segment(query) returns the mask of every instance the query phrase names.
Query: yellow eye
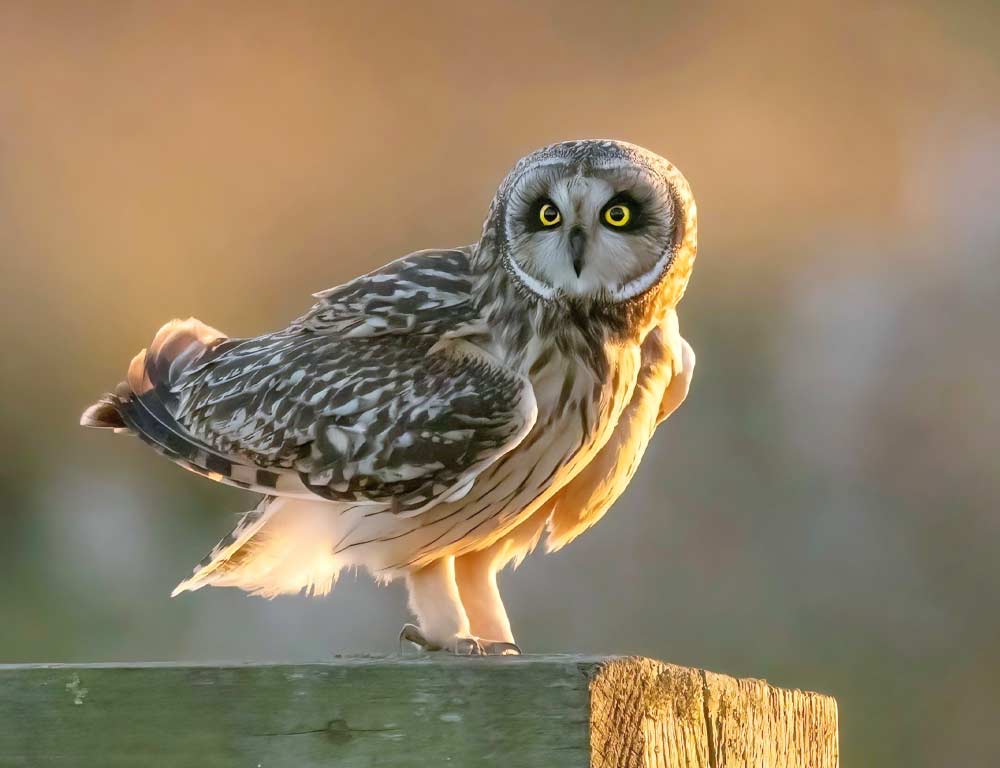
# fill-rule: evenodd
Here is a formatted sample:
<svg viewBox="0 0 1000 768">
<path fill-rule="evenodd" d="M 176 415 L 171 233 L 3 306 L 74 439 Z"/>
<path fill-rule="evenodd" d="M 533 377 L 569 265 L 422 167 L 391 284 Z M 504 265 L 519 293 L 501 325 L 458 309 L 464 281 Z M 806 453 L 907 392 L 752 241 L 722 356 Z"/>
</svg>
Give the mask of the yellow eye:
<svg viewBox="0 0 1000 768">
<path fill-rule="evenodd" d="M 544 203 L 539 210 L 539 219 L 542 225 L 546 227 L 551 227 L 560 223 L 561 219 L 561 214 L 558 209 L 552 203 Z"/>
<path fill-rule="evenodd" d="M 630 209 L 627 205 L 619 203 L 608 207 L 604 213 L 604 219 L 607 224 L 613 227 L 623 227 L 628 224 L 631 218 L 631 213 Z"/>
</svg>

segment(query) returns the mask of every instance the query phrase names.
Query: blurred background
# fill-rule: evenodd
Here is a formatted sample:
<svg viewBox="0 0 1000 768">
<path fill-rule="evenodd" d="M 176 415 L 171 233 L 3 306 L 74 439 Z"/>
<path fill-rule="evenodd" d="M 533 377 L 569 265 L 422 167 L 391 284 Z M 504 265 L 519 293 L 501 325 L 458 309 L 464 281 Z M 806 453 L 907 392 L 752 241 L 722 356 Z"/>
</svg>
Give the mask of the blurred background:
<svg viewBox="0 0 1000 768">
<path fill-rule="evenodd" d="M 606 136 L 627 139 L 666 155 L 687 174 L 700 204 L 700 259 L 679 317 L 699 357 L 691 398 L 658 434 L 634 483 L 604 522 L 557 556 L 534 556 L 501 580 L 519 641 L 526 650 L 634 653 L 836 695 L 845 765 L 985 765 L 996 760 L 995 691 L 1000 682 L 1000 513 L 1000 350 L 1000 7 L 994 2 L 773 4 L 711 3 L 306 3 L 2 2 L 0 8 L 0 360 L 0 662 L 167 660 L 307 660 L 342 652 L 392 652 L 406 613 L 403 585 L 376 588 L 366 575 L 346 575 L 329 598 L 264 600 L 221 589 L 168 599 L 169 592 L 254 500 L 175 468 L 136 441 L 77 428 L 80 410 L 121 378 L 131 357 L 166 319 L 193 315 L 236 336 L 279 328 L 310 305 L 310 294 L 419 248 L 474 242 L 496 184 L 518 157 L 553 140 Z"/>
</svg>

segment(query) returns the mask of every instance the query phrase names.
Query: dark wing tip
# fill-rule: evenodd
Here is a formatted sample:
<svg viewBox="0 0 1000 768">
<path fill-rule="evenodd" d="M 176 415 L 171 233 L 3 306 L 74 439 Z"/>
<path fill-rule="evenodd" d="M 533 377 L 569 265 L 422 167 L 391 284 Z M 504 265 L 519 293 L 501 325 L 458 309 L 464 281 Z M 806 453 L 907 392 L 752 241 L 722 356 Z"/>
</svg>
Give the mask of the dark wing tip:
<svg viewBox="0 0 1000 768">
<path fill-rule="evenodd" d="M 128 427 L 120 414 L 118 398 L 113 395 L 108 395 L 85 410 L 81 416 L 80 421 L 81 426 L 97 428 L 124 429 Z"/>
</svg>

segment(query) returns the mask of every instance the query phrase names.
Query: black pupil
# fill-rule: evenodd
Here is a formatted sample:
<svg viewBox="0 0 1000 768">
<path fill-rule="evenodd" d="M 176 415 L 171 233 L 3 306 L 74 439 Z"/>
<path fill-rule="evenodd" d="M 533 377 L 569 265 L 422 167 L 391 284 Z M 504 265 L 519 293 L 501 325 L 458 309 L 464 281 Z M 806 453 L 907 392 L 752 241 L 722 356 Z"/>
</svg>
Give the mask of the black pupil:
<svg viewBox="0 0 1000 768">
<path fill-rule="evenodd" d="M 551 223 L 556 219 L 557 213 L 555 209 L 550 205 L 546 205 L 543 210 L 543 218 L 546 222 Z"/>
<path fill-rule="evenodd" d="M 620 206 L 613 206 L 609 212 L 609 216 L 612 220 L 616 221 L 620 221 L 624 219 L 625 215 L 624 209 Z"/>
</svg>

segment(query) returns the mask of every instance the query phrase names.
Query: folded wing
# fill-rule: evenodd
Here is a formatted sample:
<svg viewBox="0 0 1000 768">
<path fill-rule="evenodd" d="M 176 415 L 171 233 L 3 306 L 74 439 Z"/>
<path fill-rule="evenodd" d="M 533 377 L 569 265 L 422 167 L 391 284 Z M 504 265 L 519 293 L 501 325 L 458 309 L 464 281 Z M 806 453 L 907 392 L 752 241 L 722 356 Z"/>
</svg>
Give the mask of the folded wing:
<svg viewBox="0 0 1000 768">
<path fill-rule="evenodd" d="M 532 426 L 536 414 L 529 381 L 469 343 L 442 343 L 442 336 L 470 321 L 468 255 L 465 251 L 416 253 L 344 286 L 321 294 L 312 310 L 283 331 L 246 340 L 230 339 L 196 320 L 175 321 L 160 330 L 150 347 L 134 359 L 126 382 L 85 413 L 82 422 L 91 426 L 125 427 L 182 465 L 217 479 L 276 495 L 320 496 L 331 500 L 388 503 L 401 512 L 415 512 L 463 492 L 484 468 L 515 446 Z"/>
</svg>

